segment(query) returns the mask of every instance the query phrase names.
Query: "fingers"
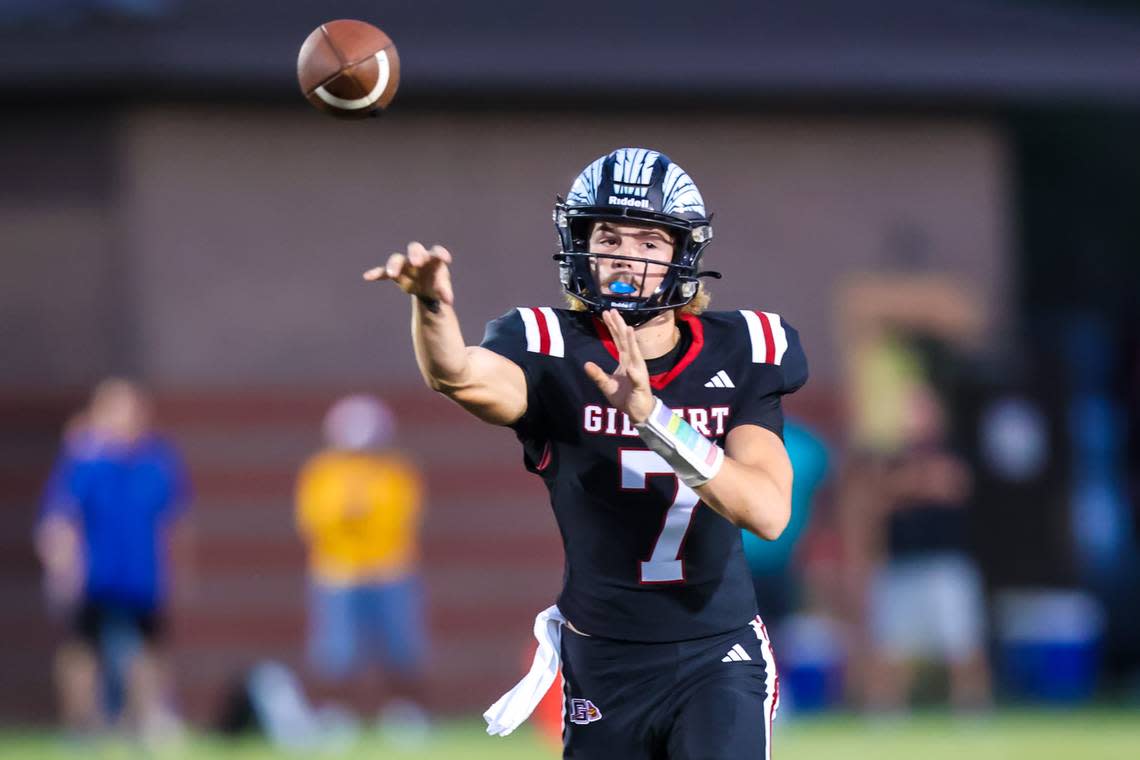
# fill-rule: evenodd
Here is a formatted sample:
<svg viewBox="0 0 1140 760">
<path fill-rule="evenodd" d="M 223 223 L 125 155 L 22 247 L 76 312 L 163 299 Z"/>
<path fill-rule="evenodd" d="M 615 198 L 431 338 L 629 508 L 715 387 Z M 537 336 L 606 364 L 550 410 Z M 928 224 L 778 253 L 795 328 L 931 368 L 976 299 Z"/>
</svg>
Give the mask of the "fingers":
<svg viewBox="0 0 1140 760">
<path fill-rule="evenodd" d="M 618 324 L 625 337 L 625 343 L 627 352 L 630 359 L 636 360 L 640 358 L 639 348 L 634 328 L 629 325 L 615 312 L 615 320 Z"/>
<path fill-rule="evenodd" d="M 610 333 L 618 352 L 619 364 L 619 372 L 625 374 L 636 388 L 646 387 L 648 383 L 648 369 L 638 342 L 635 329 L 626 323 L 617 310 L 609 310 L 603 313 L 603 319 Z"/>
<path fill-rule="evenodd" d="M 624 354 L 624 348 L 625 336 L 621 329 L 622 323 L 615 310 L 610 309 L 603 312 L 602 319 L 607 328 L 614 343 L 619 352 L 619 356 Z"/>
<path fill-rule="evenodd" d="M 452 257 L 449 251 L 441 245 L 433 245 L 429 253 L 435 258 L 449 265 L 452 263 Z"/>
<path fill-rule="evenodd" d="M 628 325 L 616 310 L 610 309 L 603 313 L 603 320 L 609 330 L 622 361 L 627 362 L 643 361 L 637 341 L 634 329 Z"/>
<path fill-rule="evenodd" d="M 586 362 L 583 366 L 584 370 L 587 375 L 596 385 L 604 395 L 608 396 L 617 391 L 619 384 L 616 379 L 613 378 L 593 362 Z"/>
<path fill-rule="evenodd" d="M 394 253 L 390 255 L 385 267 L 386 274 L 389 279 L 396 279 L 402 274 L 407 260 L 404 255 L 398 253 Z"/>
<path fill-rule="evenodd" d="M 452 258 L 450 252 L 441 245 L 433 245 L 430 249 L 424 251 L 424 269 L 432 277 L 439 300 L 448 305 L 454 305 L 453 292 L 446 266 L 451 264 Z"/>
<path fill-rule="evenodd" d="M 453 261 L 450 252 L 442 246 L 434 245 L 429 249 L 417 241 L 412 241 L 407 245 L 405 253 L 392 253 L 384 266 L 371 268 L 362 274 L 363 279 L 367 281 L 398 280 L 402 277 L 417 278 L 420 268 L 430 271 L 442 264 L 449 264 Z M 441 287 L 440 299 L 450 304 L 452 300 L 452 293 L 449 283 Z"/>
<path fill-rule="evenodd" d="M 407 244 L 406 250 L 407 260 L 412 266 L 419 267 L 425 264 L 429 256 L 426 247 L 417 241 L 413 241 Z"/>
<path fill-rule="evenodd" d="M 628 340 L 630 347 L 630 354 L 633 361 L 640 364 L 644 364 L 644 358 L 641 351 L 640 345 L 636 338 L 636 334 L 634 329 L 628 325 L 625 325 L 628 335 Z"/>
<path fill-rule="evenodd" d="M 393 280 L 399 277 L 404 267 L 405 257 L 401 254 L 397 253 L 393 253 L 388 259 L 385 265 L 372 268 L 364 272 L 362 276 L 365 280 L 370 281 Z"/>
<path fill-rule="evenodd" d="M 452 260 L 451 254 L 444 247 L 437 244 L 432 246 L 430 250 L 415 240 L 407 245 L 407 259 L 415 267 L 441 263 L 450 264 Z"/>
<path fill-rule="evenodd" d="M 454 305 L 454 300 L 453 291 L 449 281 L 447 281 L 440 284 L 438 291 L 438 297 L 440 301 L 447 305 L 452 306 Z"/>
</svg>

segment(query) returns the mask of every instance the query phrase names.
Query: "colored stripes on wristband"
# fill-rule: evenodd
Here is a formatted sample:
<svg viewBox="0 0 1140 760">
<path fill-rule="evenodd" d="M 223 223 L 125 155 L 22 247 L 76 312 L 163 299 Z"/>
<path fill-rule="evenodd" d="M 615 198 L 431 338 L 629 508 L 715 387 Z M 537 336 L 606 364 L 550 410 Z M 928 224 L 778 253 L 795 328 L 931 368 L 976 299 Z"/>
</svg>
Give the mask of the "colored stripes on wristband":
<svg viewBox="0 0 1140 760">
<path fill-rule="evenodd" d="M 705 484 L 717 474 L 723 464 L 724 454 L 720 447 L 698 432 L 659 398 L 655 398 L 655 404 L 653 410 L 645 422 L 635 426 L 640 436 L 649 448 L 659 454 L 674 470 L 683 483 L 693 489 Z"/>
</svg>

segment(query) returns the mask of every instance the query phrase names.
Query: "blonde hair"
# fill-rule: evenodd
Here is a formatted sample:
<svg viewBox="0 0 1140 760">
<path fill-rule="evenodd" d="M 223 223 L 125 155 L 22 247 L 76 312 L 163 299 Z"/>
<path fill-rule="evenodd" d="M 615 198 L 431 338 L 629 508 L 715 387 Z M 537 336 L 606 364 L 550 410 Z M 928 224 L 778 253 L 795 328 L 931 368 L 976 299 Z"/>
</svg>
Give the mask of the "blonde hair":
<svg viewBox="0 0 1140 760">
<path fill-rule="evenodd" d="M 698 282 L 698 292 L 691 301 L 679 309 L 681 314 L 694 315 L 699 315 L 707 309 L 711 298 L 711 294 L 705 286 L 703 282 Z M 569 309 L 575 311 L 585 311 L 589 309 L 582 301 L 566 292 L 564 297 Z"/>
</svg>

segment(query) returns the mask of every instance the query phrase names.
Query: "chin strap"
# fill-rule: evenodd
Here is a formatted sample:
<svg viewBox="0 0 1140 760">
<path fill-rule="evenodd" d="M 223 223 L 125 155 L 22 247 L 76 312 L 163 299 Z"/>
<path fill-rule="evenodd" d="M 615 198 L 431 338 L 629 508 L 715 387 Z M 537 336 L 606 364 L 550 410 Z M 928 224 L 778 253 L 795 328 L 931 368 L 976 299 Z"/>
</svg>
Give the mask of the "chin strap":
<svg viewBox="0 0 1140 760">
<path fill-rule="evenodd" d="M 699 433 L 659 399 L 655 397 L 655 404 L 653 410 L 645 422 L 635 425 L 640 436 L 649 448 L 660 455 L 673 469 L 681 481 L 690 488 L 702 486 L 715 477 L 723 465 L 724 452 L 718 445 Z"/>
</svg>

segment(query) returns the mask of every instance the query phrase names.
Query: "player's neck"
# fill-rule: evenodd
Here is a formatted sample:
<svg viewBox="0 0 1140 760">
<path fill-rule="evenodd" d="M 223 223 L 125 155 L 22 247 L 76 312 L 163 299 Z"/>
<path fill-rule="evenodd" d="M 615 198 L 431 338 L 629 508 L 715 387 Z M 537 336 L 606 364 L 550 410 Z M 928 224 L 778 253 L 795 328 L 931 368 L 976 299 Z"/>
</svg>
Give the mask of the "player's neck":
<svg viewBox="0 0 1140 760">
<path fill-rule="evenodd" d="M 641 352 L 645 359 L 650 360 L 665 355 L 675 347 L 681 338 L 674 311 L 662 313 L 635 329 L 635 334 Z"/>
</svg>

